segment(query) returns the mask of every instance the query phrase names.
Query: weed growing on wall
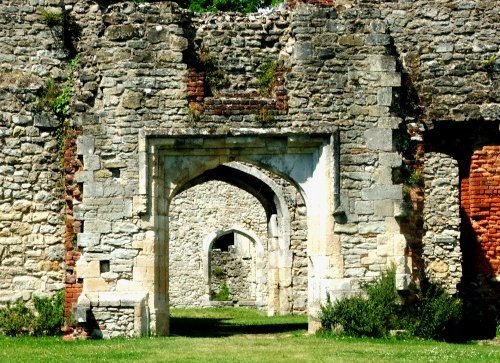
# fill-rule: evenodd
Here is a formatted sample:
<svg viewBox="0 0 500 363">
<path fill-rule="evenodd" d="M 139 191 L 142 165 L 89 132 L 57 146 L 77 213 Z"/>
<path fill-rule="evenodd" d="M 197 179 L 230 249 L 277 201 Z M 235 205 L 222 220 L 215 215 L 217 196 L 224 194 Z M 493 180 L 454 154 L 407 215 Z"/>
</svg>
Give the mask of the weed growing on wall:
<svg viewBox="0 0 500 363">
<path fill-rule="evenodd" d="M 495 55 L 490 55 L 484 59 L 481 66 L 487 73 L 492 73 L 494 69 L 496 61 L 497 61 L 497 56 Z"/>
<path fill-rule="evenodd" d="M 275 6 L 283 2 L 283 0 L 183 0 L 178 3 L 182 6 L 185 7 L 194 12 L 211 12 L 226 11 L 248 13 L 256 12 L 260 8 L 265 8 Z"/>
<path fill-rule="evenodd" d="M 64 21 L 64 13 L 60 12 L 48 11 L 43 11 L 42 14 L 42 22 L 51 28 L 58 26 L 62 26 Z"/>
<path fill-rule="evenodd" d="M 259 88 L 262 95 L 269 96 L 273 87 L 275 80 L 276 72 L 278 68 L 278 62 L 273 60 L 269 60 L 261 64 L 257 69 Z"/>
<path fill-rule="evenodd" d="M 275 121 L 275 117 L 272 112 L 268 109 L 263 107 L 263 108 L 260 109 L 256 115 L 255 118 L 256 121 L 264 124 L 266 123 L 270 123 Z"/>
<path fill-rule="evenodd" d="M 200 60 L 204 68 L 206 80 L 209 86 L 212 91 L 221 89 L 226 88 L 230 86 L 230 81 L 223 70 L 219 67 L 217 62 L 215 58 L 206 50 L 202 50 L 200 53 Z"/>
</svg>

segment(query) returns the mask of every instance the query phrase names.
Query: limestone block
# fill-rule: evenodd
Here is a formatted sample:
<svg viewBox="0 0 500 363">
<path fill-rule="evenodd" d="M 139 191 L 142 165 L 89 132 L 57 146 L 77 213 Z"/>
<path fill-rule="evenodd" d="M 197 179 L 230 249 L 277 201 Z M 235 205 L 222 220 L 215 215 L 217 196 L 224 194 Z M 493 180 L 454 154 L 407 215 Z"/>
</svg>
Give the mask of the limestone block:
<svg viewBox="0 0 500 363">
<path fill-rule="evenodd" d="M 372 176 L 373 180 L 375 184 L 383 184 L 387 185 L 392 184 L 392 169 L 389 167 L 383 166 L 379 166 L 374 172 Z"/>
<path fill-rule="evenodd" d="M 313 55 L 313 47 L 311 43 L 309 42 L 298 42 L 295 44 L 294 51 L 294 55 L 296 59 L 303 61 L 312 59 Z"/>
<path fill-rule="evenodd" d="M 358 233 L 358 225 L 356 224 L 352 224 L 348 223 L 346 224 L 336 223 L 334 227 L 334 232 L 337 233 L 354 234 Z"/>
<path fill-rule="evenodd" d="M 83 156 L 84 170 L 91 171 L 95 171 L 100 169 L 101 167 L 100 158 L 98 155 L 84 154 Z"/>
<path fill-rule="evenodd" d="M 154 267 L 155 257 L 154 255 L 146 255 L 140 254 L 142 255 L 138 255 L 135 260 L 135 266 L 140 267 Z"/>
<path fill-rule="evenodd" d="M 338 254 L 329 257 L 329 268 L 327 272 L 327 277 L 330 278 L 337 279 L 344 276 L 344 260 L 342 256 L 343 255 Z"/>
<path fill-rule="evenodd" d="M 115 222 L 112 224 L 112 228 L 113 232 L 118 233 L 129 233 L 127 234 L 135 233 L 139 231 L 139 228 L 136 224 L 128 222 Z"/>
<path fill-rule="evenodd" d="M 406 239 L 405 239 L 404 235 L 400 234 L 395 234 L 397 235 L 393 235 L 392 240 L 394 248 L 394 256 L 404 256 L 406 251 L 407 243 Z"/>
<path fill-rule="evenodd" d="M 428 269 L 429 270 L 434 273 L 437 274 L 446 274 L 449 270 L 449 266 L 446 262 L 442 261 L 434 261 L 429 264 Z"/>
<path fill-rule="evenodd" d="M 397 72 L 381 72 L 379 81 L 377 81 L 377 85 L 384 87 L 400 87 L 401 85 L 401 74 Z"/>
<path fill-rule="evenodd" d="M 84 233 L 82 232 L 77 235 L 77 245 L 80 247 L 89 248 L 87 247 L 92 247 L 96 246 L 100 244 L 100 233 Z"/>
<path fill-rule="evenodd" d="M 394 202 L 391 200 L 375 200 L 374 203 L 374 213 L 376 216 L 389 217 L 393 216 L 394 214 Z"/>
<path fill-rule="evenodd" d="M 395 218 L 391 217 L 386 217 L 388 218 L 385 218 L 386 231 L 389 233 L 399 234 L 400 232 L 400 226 L 398 222 Z"/>
<path fill-rule="evenodd" d="M 37 127 L 50 128 L 56 128 L 59 126 L 60 122 L 57 117 L 47 114 L 49 113 L 43 112 L 36 112 L 33 117 L 33 125 Z"/>
<path fill-rule="evenodd" d="M 85 233 L 92 233 L 96 234 L 101 233 L 109 233 L 112 231 L 111 228 L 111 222 L 103 220 L 86 220 L 84 225 Z"/>
<path fill-rule="evenodd" d="M 361 196 L 363 200 L 376 200 L 391 199 L 395 200 L 398 199 L 402 199 L 402 185 L 376 185 L 369 188 L 366 188 L 361 191 Z"/>
<path fill-rule="evenodd" d="M 100 262 L 98 261 L 91 261 L 87 262 L 83 257 L 76 262 L 76 266 L 77 272 L 79 277 L 84 278 L 99 278 L 100 276 Z"/>
<path fill-rule="evenodd" d="M 392 87 L 380 87 L 377 93 L 377 104 L 381 106 L 391 106 L 393 101 Z"/>
<path fill-rule="evenodd" d="M 111 25 L 106 29 L 105 36 L 110 40 L 119 41 L 131 39 L 139 35 L 139 27 L 135 27 L 134 25 L 130 24 L 126 24 L 122 25 Z"/>
<path fill-rule="evenodd" d="M 355 213 L 360 214 L 364 214 L 368 215 L 373 214 L 374 210 L 374 205 L 373 201 L 355 201 Z"/>
<path fill-rule="evenodd" d="M 408 290 L 411 279 L 411 278 L 409 274 L 396 274 L 395 279 L 396 290 L 401 291 Z"/>
<path fill-rule="evenodd" d="M 389 129 L 385 129 L 373 128 L 365 131 L 364 134 L 366 142 L 367 147 L 373 150 L 391 151 L 393 146 L 392 143 L 392 131 Z"/>
<path fill-rule="evenodd" d="M 64 257 L 66 252 L 66 249 L 64 245 L 60 244 L 60 245 L 51 246 L 45 249 L 45 253 L 48 260 L 51 261 L 59 261 L 63 260 Z"/>
<path fill-rule="evenodd" d="M 396 61 L 393 56 L 375 55 L 371 55 L 366 58 L 366 63 L 370 71 L 396 71 Z"/>
<path fill-rule="evenodd" d="M 396 273 L 401 274 L 405 274 L 409 273 L 409 269 L 406 256 L 394 256 L 394 262 L 396 270 Z"/>
<path fill-rule="evenodd" d="M 119 292 L 126 292 L 141 291 L 143 290 L 143 286 L 137 281 L 132 281 L 124 279 L 119 279 L 117 282 L 116 287 L 116 291 Z"/>
<path fill-rule="evenodd" d="M 396 152 L 383 152 L 379 154 L 379 164 L 383 166 L 386 166 L 392 168 L 396 168 L 400 166 L 401 166 L 402 160 L 401 154 L 400 154 Z"/>
<path fill-rule="evenodd" d="M 121 296 L 122 295 L 114 292 L 102 292 L 98 294 L 99 303 L 98 301 L 98 306 L 114 307 L 118 307 L 122 304 L 120 302 Z"/>
<path fill-rule="evenodd" d="M 141 107 L 141 104 L 143 97 L 142 93 L 128 90 L 124 93 L 121 104 L 125 109 L 137 109 Z"/>
<path fill-rule="evenodd" d="M 95 147 L 95 138 L 91 136 L 85 136 L 81 135 L 77 137 L 77 154 L 80 155 L 90 155 L 94 153 Z"/>
<path fill-rule="evenodd" d="M 22 291 L 34 290 L 38 290 L 40 288 L 41 282 L 39 279 L 31 276 L 15 276 L 12 280 L 12 284 L 15 290 Z"/>
<path fill-rule="evenodd" d="M 83 288 L 85 292 L 94 292 L 109 291 L 109 284 L 102 278 L 90 278 L 88 277 L 84 279 L 84 288 Z"/>
<path fill-rule="evenodd" d="M 114 259 L 121 259 L 128 260 L 133 258 L 138 255 L 138 251 L 135 249 L 118 248 L 111 251 L 111 258 Z"/>
<path fill-rule="evenodd" d="M 359 223 L 358 226 L 360 235 L 361 234 L 369 234 L 373 233 L 378 234 L 384 233 L 386 231 L 386 227 L 384 223 L 382 222 L 372 222 L 370 223 Z"/>
<path fill-rule="evenodd" d="M 61 266 L 59 262 L 57 261 L 39 261 L 37 265 L 38 269 L 38 270 L 43 271 L 49 272 L 50 271 L 54 271 L 56 272 L 61 270 Z"/>
</svg>

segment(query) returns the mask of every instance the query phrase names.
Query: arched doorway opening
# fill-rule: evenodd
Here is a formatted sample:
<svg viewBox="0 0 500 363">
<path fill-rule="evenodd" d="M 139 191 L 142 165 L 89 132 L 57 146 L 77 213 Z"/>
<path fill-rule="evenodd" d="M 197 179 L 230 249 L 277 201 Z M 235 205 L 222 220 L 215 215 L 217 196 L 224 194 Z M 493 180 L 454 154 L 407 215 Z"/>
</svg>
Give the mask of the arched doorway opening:
<svg viewBox="0 0 500 363">
<path fill-rule="evenodd" d="M 242 306 L 252 307 L 259 306 L 261 307 L 267 305 L 264 296 L 266 296 L 266 284 L 264 283 L 267 279 L 267 259 L 262 247 L 257 255 L 256 241 L 246 234 L 234 229 L 228 231 L 225 231 L 212 242 L 208 250 L 208 280 L 209 294 L 211 305 Z M 258 294 L 259 299 L 257 299 L 257 290 Z"/>
<path fill-rule="evenodd" d="M 196 183 L 197 178 L 220 166 L 226 167 L 230 162 L 249 163 L 291 183 L 302 196 L 305 204 L 307 227 L 307 307 L 310 331 L 317 330 L 319 323 L 320 302 L 326 299 L 327 289 L 332 289 L 343 275 L 343 266 L 339 239 L 334 233 L 334 211 L 338 204 L 338 192 L 335 188 L 334 177 L 336 164 L 333 132 L 318 134 L 302 134 L 298 135 L 281 130 L 275 130 L 263 136 L 235 130 L 233 136 L 223 135 L 189 135 L 149 134 L 145 132 L 139 155 L 145 162 L 146 167 L 140 174 L 140 192 L 151 205 L 145 207 L 147 211 L 150 207 L 155 228 L 155 250 L 154 290 L 150 302 L 152 309 L 151 317 L 158 334 L 168 334 L 169 303 L 168 252 L 170 240 L 170 210 L 173 200 L 178 193 Z M 287 218 L 279 210 L 275 197 L 261 200 L 268 219 L 269 272 L 268 277 L 269 301 L 278 308 L 269 314 L 279 313 L 290 306 L 289 297 L 291 293 L 291 274 L 294 256 L 290 250 L 290 231 L 285 230 L 290 223 L 280 224 L 280 218 Z M 259 189 L 246 182 L 248 192 Z M 262 192 L 255 197 L 263 196 Z"/>
</svg>

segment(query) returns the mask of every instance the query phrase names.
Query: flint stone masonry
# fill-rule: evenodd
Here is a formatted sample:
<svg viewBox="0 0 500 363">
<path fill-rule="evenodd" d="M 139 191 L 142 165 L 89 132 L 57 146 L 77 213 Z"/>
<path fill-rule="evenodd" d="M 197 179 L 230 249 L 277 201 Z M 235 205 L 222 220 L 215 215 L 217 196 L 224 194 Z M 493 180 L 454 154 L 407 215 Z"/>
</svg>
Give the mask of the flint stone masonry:
<svg viewBox="0 0 500 363">
<path fill-rule="evenodd" d="M 427 276 L 436 281 L 444 282 L 450 292 L 454 293 L 462 275 L 462 261 L 460 247 L 460 240 L 459 191 L 459 185 L 458 162 L 451 157 L 444 154 L 434 153 L 427 153 L 424 168 L 425 191 L 423 253 Z"/>
<path fill-rule="evenodd" d="M 307 310 L 310 330 L 317 329 L 319 307 L 329 293 L 333 299 L 356 292 L 362 282 L 376 278 L 391 264 L 396 264 L 398 290 L 407 288 L 411 263 L 405 238 L 401 232 L 403 189 L 397 176 L 403 160 L 399 134 L 403 126 L 412 124 L 419 130 L 443 122 L 499 122 L 499 55 L 498 1 L 320 1 L 298 2 L 266 14 L 214 14 L 194 15 L 169 2 L 141 3 L 121 1 L 108 4 L 79 0 L 39 0 L 21 6 L 15 1 L 2 1 L 0 11 L 0 301 L 29 300 L 33 294 L 50 293 L 66 286 L 66 316 L 76 306 L 96 316 L 95 334 L 130 336 L 149 333 L 168 334 L 169 287 L 180 283 L 167 269 L 175 198 L 191 192 L 192 182 L 227 163 L 250 164 L 259 172 L 223 168 L 230 175 L 244 176 L 245 183 L 234 186 L 251 192 L 253 181 L 263 188 L 258 200 L 265 213 L 265 233 L 267 267 L 268 314 Z M 424 253 L 425 267 L 453 291 L 461 276 L 456 168 L 449 156 L 431 153 L 425 162 L 426 190 Z M 495 228 L 486 228 L 483 221 L 495 222 L 498 214 L 494 198 L 483 204 L 486 187 L 498 177 L 494 159 L 477 155 L 470 181 L 462 178 L 462 189 L 472 192 L 470 210 L 490 267 L 499 260 Z M 72 99 L 66 124 L 71 130 L 64 146 L 64 178 L 62 182 L 57 138 L 63 123 L 48 110 L 39 111 L 37 98 L 49 76 L 62 86 L 68 79 L 67 58 L 76 51 L 79 61 L 72 73 Z M 67 11 L 82 28 L 71 49 L 42 20 L 42 11 Z M 211 86 L 201 58 L 206 53 L 230 83 L 219 89 Z M 259 67 L 268 61 L 279 65 L 270 91 L 259 89 Z M 124 294 L 140 295 L 142 309 L 122 304 Z M 488 279 L 494 279 L 499 270 L 489 271 Z M 440 206 L 450 202 L 448 211 Z"/>
</svg>

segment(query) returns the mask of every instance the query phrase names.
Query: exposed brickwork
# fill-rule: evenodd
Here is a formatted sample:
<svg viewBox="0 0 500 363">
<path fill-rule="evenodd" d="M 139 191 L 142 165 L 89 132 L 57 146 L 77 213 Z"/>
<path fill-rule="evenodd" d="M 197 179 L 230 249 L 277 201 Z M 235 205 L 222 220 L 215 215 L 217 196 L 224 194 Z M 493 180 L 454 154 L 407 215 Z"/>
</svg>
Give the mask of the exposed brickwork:
<svg viewBox="0 0 500 363">
<path fill-rule="evenodd" d="M 65 218 L 65 243 L 66 253 L 65 260 L 66 272 L 65 281 L 66 285 L 65 304 L 65 318 L 71 317 L 73 307 L 82 291 L 83 284 L 78 281 L 75 269 L 75 265 L 80 257 L 80 252 L 76 245 L 76 235 L 82 231 L 82 223 L 74 219 L 73 207 L 76 202 L 82 202 L 82 192 L 74 177 L 76 172 L 82 169 L 83 165 L 76 155 L 76 138 L 82 131 L 73 129 L 67 126 L 65 138 L 64 167 L 65 179 L 65 199 L 66 205 Z"/>
<path fill-rule="evenodd" d="M 484 146 L 483 148 L 474 152 L 472 156 L 469 178 L 463 178 L 461 185 L 462 197 L 461 199 L 462 207 L 467 214 L 470 220 L 471 226 L 476 236 L 476 241 L 467 241 L 467 243 L 478 243 L 478 248 L 475 262 L 477 271 L 486 275 L 500 275 L 500 146 Z"/>
<path fill-rule="evenodd" d="M 278 68 L 275 73 L 275 79 L 273 83 L 270 95 L 266 97 L 255 91 L 251 92 L 223 91 L 212 97 L 206 97 L 209 90 L 204 72 L 195 68 L 189 67 L 186 82 L 189 107 L 191 112 L 199 116 L 203 114 L 208 115 L 226 116 L 237 115 L 258 115 L 264 112 L 273 115 L 284 113 L 288 107 L 288 99 L 285 84 L 285 72 L 282 68 Z"/>
</svg>

